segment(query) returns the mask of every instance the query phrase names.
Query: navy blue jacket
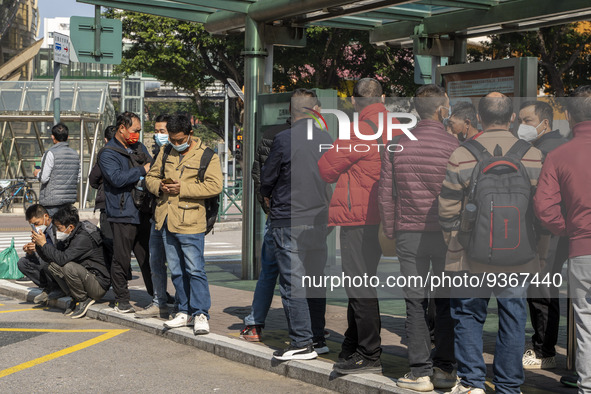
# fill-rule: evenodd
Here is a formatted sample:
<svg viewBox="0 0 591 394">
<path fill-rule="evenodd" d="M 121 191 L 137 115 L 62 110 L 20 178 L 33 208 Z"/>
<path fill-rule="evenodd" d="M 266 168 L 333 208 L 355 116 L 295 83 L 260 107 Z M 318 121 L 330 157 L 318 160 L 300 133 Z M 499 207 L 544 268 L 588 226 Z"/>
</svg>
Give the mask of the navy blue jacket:
<svg viewBox="0 0 591 394">
<path fill-rule="evenodd" d="M 134 204 L 131 192 L 141 177 L 145 177 L 146 172 L 143 166 L 136 167 L 132 167 L 129 157 L 113 150 L 106 148 L 113 147 L 125 151 L 125 148 L 115 137 L 106 144 L 99 157 L 98 161 L 103 177 L 106 211 L 108 221 L 112 222 L 136 224 L 140 224 L 140 213 Z M 139 142 L 130 147 L 141 154 L 145 155 L 147 161 L 151 161 L 151 157 L 147 149 L 143 144 Z"/>
<path fill-rule="evenodd" d="M 300 119 L 292 125 L 290 129 L 285 130 L 276 135 L 268 157 L 261 170 L 261 192 L 262 196 L 271 198 L 271 206 L 270 215 L 272 227 L 282 227 L 300 225 L 326 224 L 328 219 L 328 204 L 330 200 L 330 186 L 320 178 L 317 162 L 332 143 L 332 139 L 328 133 L 316 127 L 313 128 L 313 136 L 312 140 L 307 140 L 307 129 L 308 119 Z M 321 144 L 326 144 L 322 150 Z"/>
</svg>

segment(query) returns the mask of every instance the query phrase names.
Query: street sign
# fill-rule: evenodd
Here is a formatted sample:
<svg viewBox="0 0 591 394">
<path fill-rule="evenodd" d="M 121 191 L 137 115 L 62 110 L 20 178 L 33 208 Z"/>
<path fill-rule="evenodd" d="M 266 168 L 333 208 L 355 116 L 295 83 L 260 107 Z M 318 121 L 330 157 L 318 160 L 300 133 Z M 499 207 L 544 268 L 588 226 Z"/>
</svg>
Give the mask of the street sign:
<svg viewBox="0 0 591 394">
<path fill-rule="evenodd" d="M 122 21 L 115 19 L 99 18 L 100 22 L 99 30 L 100 36 L 99 46 L 97 47 L 95 41 L 95 35 L 96 27 L 95 18 L 74 16 L 70 18 L 70 33 L 74 50 L 78 57 L 79 62 L 110 64 L 120 64 L 122 55 Z"/>
<path fill-rule="evenodd" d="M 231 94 L 231 97 L 239 97 L 243 102 L 244 100 L 244 94 L 236 82 L 232 79 L 228 78 L 227 80 L 230 87 L 228 93 Z"/>
<path fill-rule="evenodd" d="M 71 49 L 69 40 L 68 36 L 58 33 L 54 32 L 53 34 L 54 42 L 54 62 L 62 64 L 68 65 L 70 60 L 70 53 Z"/>
</svg>

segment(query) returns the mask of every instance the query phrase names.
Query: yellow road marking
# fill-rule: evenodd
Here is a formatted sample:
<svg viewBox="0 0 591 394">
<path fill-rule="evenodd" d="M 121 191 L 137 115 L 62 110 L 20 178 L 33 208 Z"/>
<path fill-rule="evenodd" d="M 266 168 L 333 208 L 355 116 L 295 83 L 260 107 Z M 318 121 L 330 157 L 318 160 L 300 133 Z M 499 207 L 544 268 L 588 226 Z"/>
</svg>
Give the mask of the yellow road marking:
<svg viewBox="0 0 591 394">
<path fill-rule="evenodd" d="M 31 311 L 37 311 L 50 309 L 46 307 L 44 308 L 34 308 L 20 309 L 12 310 L 0 311 L 0 313 L 9 313 L 14 312 Z"/>
<path fill-rule="evenodd" d="M 114 331 L 119 331 L 124 332 L 129 330 L 98 329 L 49 329 L 27 328 L 0 328 L 0 332 L 37 332 L 60 333 L 106 333 Z"/>
<path fill-rule="evenodd" d="M 28 329 L 0 329 L 0 331 L 29 332 L 104 332 L 104 334 L 90 340 L 85 341 L 81 343 L 44 356 L 18 365 L 4 370 L 0 371 L 0 378 L 2 378 L 9 375 L 40 364 L 72 353 L 94 345 L 114 337 L 130 330 L 127 329 L 101 330 L 72 330 Z"/>
<path fill-rule="evenodd" d="M 0 306 L 4 306 L 4 304 L 0 304 Z"/>
</svg>

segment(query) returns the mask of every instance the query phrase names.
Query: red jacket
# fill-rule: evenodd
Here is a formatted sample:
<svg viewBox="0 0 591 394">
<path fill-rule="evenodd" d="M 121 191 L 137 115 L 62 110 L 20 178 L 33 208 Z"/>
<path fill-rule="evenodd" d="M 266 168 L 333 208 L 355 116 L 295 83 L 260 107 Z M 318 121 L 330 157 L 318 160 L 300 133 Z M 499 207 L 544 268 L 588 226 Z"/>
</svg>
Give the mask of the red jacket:
<svg viewBox="0 0 591 394">
<path fill-rule="evenodd" d="M 568 235 L 570 242 L 569 257 L 591 255 L 591 170 L 591 120 L 574 125 L 573 131 L 574 139 L 548 153 L 538 181 L 537 191 L 534 197 L 534 206 L 536 214 L 544 226 L 557 235 Z"/>
<path fill-rule="evenodd" d="M 440 231 L 437 197 L 440 193 L 449 158 L 454 151 L 459 145 L 458 139 L 445 131 L 442 123 L 431 119 L 427 119 L 419 122 L 417 126 L 412 131 L 418 140 L 412 141 L 406 136 L 401 137 L 398 143 L 403 146 L 403 150 L 394 154 L 394 162 L 395 180 L 397 187 L 397 197 L 395 202 L 392 197 L 392 164 L 389 153 L 385 153 L 382 157 L 382 165 L 379 186 L 379 203 L 384 233 L 390 238 L 394 238 L 394 231 Z"/>
<path fill-rule="evenodd" d="M 351 140 L 338 140 L 333 144 L 333 148 L 325 153 L 318 163 L 320 175 L 326 182 L 331 183 L 337 182 L 329 207 L 329 226 L 338 226 L 378 225 L 380 221 L 377 199 L 377 189 L 381 166 L 380 151 L 386 149 L 375 145 L 384 143 L 386 132 L 386 118 L 384 114 L 382 139 L 375 141 L 365 141 L 356 137 L 351 123 Z M 370 135 L 375 133 L 371 125 L 363 120 L 370 119 L 375 125 L 379 125 L 379 115 L 388 112 L 382 103 L 375 103 L 364 108 L 359 115 L 359 133 Z M 365 146 L 369 146 L 369 150 L 365 153 Z"/>
</svg>

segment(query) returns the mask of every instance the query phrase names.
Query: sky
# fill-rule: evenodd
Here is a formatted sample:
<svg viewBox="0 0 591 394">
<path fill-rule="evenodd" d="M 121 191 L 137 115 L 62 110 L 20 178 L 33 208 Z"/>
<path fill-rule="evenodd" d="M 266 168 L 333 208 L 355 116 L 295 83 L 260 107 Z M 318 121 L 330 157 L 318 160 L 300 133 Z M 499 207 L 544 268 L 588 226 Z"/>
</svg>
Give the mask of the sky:
<svg viewBox="0 0 591 394">
<path fill-rule="evenodd" d="M 74 0 L 38 0 L 39 15 L 40 23 L 39 36 L 43 36 L 43 18 L 65 17 L 78 16 L 94 16 L 94 4 L 79 3 Z"/>
</svg>

